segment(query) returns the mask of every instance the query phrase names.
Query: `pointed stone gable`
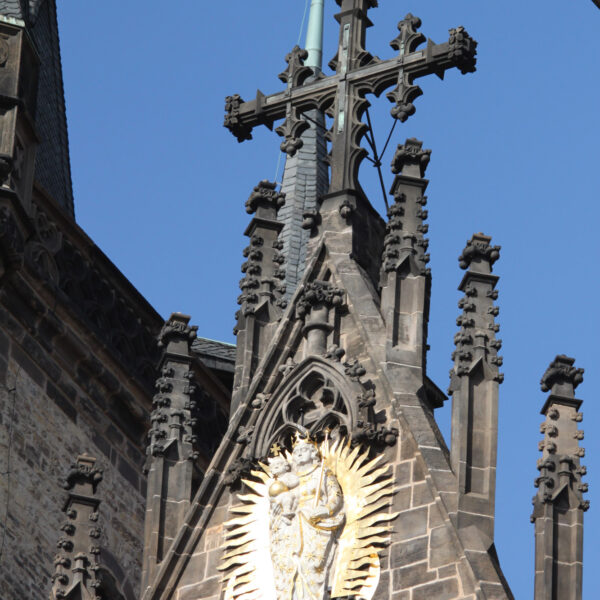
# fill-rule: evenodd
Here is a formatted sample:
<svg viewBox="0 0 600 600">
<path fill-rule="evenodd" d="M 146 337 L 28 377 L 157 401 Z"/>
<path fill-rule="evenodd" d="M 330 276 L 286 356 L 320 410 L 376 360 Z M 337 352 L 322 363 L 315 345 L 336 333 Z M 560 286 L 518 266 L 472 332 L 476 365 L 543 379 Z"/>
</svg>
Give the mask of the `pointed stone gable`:
<svg viewBox="0 0 600 600">
<path fill-rule="evenodd" d="M 460 491 L 447 448 L 436 425 L 431 407 L 443 396 L 427 378 L 420 360 L 410 365 L 396 361 L 394 351 L 398 344 L 382 315 L 382 300 L 369 274 L 357 264 L 346 249 L 353 241 L 352 227 L 338 232 L 322 229 L 301 283 L 279 321 L 267 348 L 255 366 L 245 394 L 231 420 L 227 436 L 217 452 L 185 522 L 145 600 L 219 597 L 223 590 L 218 568 L 222 556 L 227 517 L 245 486 L 240 481 L 265 460 L 273 442 L 286 440 L 298 422 L 317 436 L 327 427 L 380 455 L 393 471 L 396 490 L 388 510 L 397 513 L 390 536 L 391 543 L 383 550 L 381 577 L 376 598 L 388 598 L 394 593 L 412 591 L 412 598 L 512 598 L 489 542 L 475 526 L 459 527 L 456 514 Z M 430 277 L 421 267 L 397 273 L 400 279 Z"/>
</svg>

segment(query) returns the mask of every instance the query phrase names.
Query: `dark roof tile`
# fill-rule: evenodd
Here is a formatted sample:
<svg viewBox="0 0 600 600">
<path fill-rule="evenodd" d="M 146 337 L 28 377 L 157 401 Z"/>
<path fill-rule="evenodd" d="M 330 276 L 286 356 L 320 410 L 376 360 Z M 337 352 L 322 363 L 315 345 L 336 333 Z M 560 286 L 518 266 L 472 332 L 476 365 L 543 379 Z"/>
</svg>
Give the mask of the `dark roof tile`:
<svg viewBox="0 0 600 600">
<path fill-rule="evenodd" d="M 215 359 L 231 362 L 235 362 L 236 350 L 235 345 L 225 343 L 204 338 L 197 338 L 192 345 L 192 351 L 201 357 L 206 356 Z"/>
</svg>

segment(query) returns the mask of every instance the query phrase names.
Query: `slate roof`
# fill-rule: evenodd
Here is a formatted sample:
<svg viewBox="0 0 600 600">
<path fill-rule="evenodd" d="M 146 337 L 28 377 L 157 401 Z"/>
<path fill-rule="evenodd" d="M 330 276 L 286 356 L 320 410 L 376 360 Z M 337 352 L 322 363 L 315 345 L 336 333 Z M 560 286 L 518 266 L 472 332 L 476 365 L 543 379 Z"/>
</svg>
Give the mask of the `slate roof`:
<svg viewBox="0 0 600 600">
<path fill-rule="evenodd" d="M 204 338 L 197 338 L 192 345 L 192 350 L 207 366 L 233 372 L 236 354 L 236 347 L 237 346 Z"/>
</svg>

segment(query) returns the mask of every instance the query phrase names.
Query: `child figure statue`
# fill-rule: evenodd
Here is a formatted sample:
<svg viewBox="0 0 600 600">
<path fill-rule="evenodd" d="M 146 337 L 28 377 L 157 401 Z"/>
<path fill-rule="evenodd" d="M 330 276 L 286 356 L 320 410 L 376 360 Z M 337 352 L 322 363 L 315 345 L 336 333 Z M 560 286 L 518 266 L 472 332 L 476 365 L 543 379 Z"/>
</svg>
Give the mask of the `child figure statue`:
<svg viewBox="0 0 600 600">
<path fill-rule="evenodd" d="M 274 520 L 279 516 L 286 525 L 290 525 L 292 519 L 297 511 L 298 501 L 296 490 L 299 484 L 299 478 L 295 474 L 291 472 L 291 466 L 282 454 L 278 454 L 268 459 L 269 469 L 274 480 L 269 487 L 269 493 L 272 519 Z"/>
</svg>

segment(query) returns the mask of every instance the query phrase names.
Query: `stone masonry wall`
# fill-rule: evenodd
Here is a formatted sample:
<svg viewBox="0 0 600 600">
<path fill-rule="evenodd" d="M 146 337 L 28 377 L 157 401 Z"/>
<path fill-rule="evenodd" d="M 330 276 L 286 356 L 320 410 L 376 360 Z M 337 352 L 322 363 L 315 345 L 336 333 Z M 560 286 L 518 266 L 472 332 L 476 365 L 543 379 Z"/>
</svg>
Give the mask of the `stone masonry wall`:
<svg viewBox="0 0 600 600">
<path fill-rule="evenodd" d="M 4 310 L 0 310 L 0 549 L 0 597 L 4 600 L 45 600 L 50 590 L 54 556 L 64 517 L 62 511 L 65 493 L 58 483 L 79 454 L 86 453 L 96 457 L 104 472 L 104 479 L 97 490 L 101 500 L 99 525 L 103 528 L 101 563 L 109 568 L 121 584 L 124 599 L 133 600 L 137 597 L 141 564 L 144 509 L 145 481 L 141 476 L 143 456 L 82 388 L 65 374 L 35 340 Z M 10 443 L 10 465 L 6 464 Z M 6 472 L 10 466 L 10 481 Z M 5 514 L 7 527 L 4 533 Z"/>
<path fill-rule="evenodd" d="M 461 550 L 454 545 L 451 522 L 443 520 L 442 514 L 430 490 L 424 463 L 411 436 L 403 434 L 398 444 L 394 476 L 397 491 L 393 500 L 393 510 L 400 513 L 394 523 L 390 546 L 382 563 L 382 575 L 375 600 L 391 599 L 398 600 L 423 600 L 433 598 L 437 600 L 468 599 L 473 592 L 469 584 L 470 578 L 461 573 L 463 559 Z"/>
</svg>

